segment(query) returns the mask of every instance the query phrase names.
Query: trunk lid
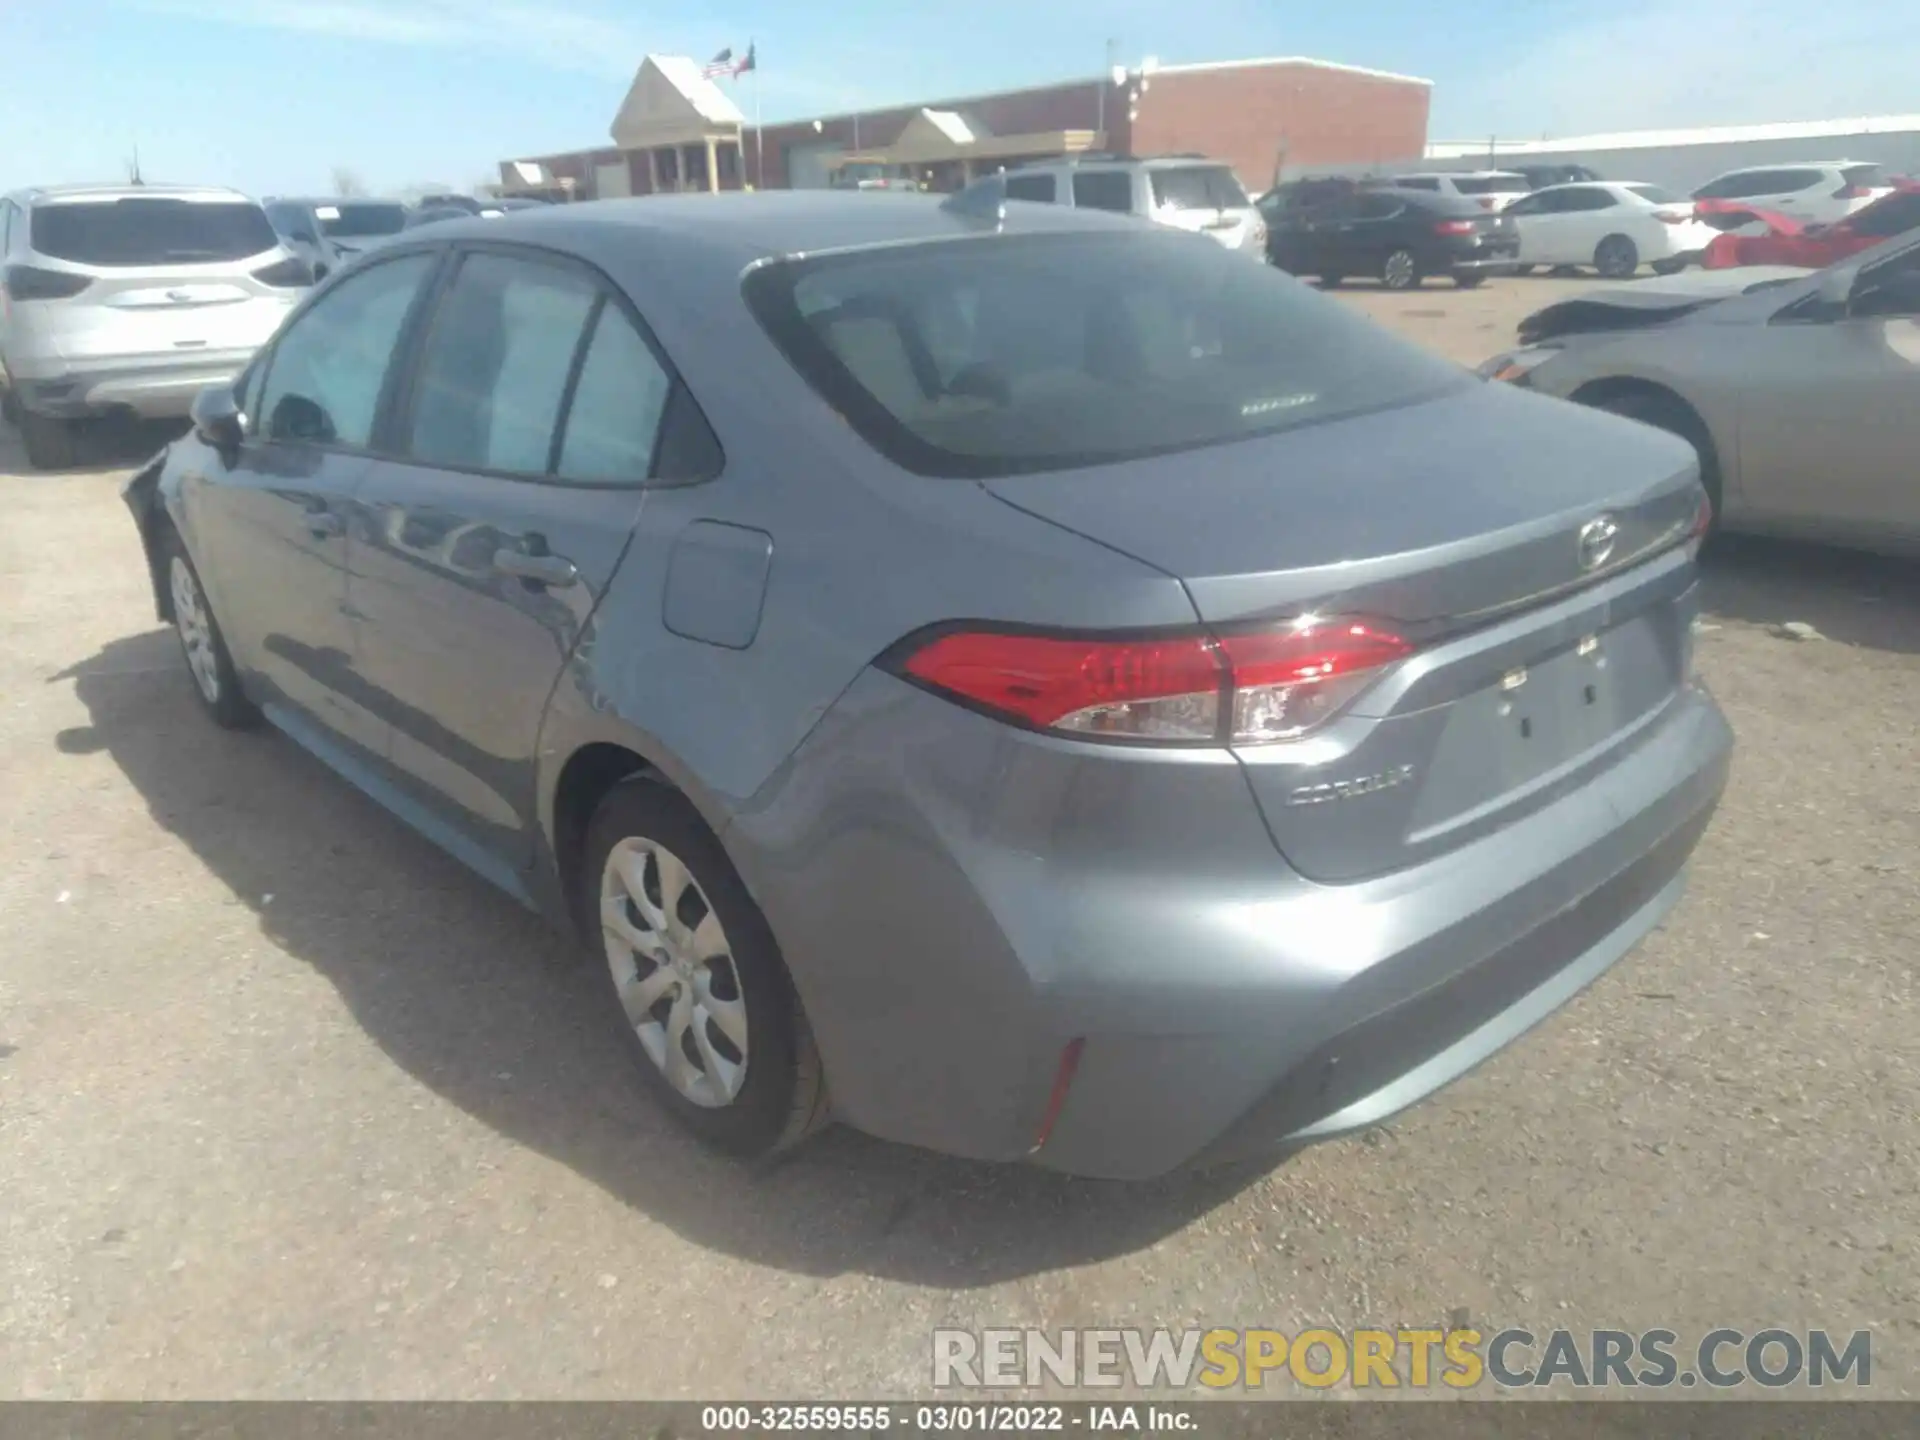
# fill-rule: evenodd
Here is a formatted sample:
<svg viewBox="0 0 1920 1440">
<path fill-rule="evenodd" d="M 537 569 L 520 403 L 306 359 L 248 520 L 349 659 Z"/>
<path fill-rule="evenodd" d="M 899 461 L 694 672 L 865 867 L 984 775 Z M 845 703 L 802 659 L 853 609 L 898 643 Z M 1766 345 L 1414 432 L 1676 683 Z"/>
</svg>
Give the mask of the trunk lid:
<svg viewBox="0 0 1920 1440">
<path fill-rule="evenodd" d="M 1108 467 L 992 480 L 987 487 L 1006 501 L 1181 578 L 1202 621 L 1222 628 L 1312 615 L 1366 617 L 1389 623 L 1418 646 L 1329 725 L 1299 740 L 1236 750 L 1279 849 L 1303 875 L 1328 882 L 1350 881 L 1409 865 L 1550 802 L 1613 761 L 1682 685 L 1689 652 L 1693 570 L 1682 545 L 1698 508 L 1697 462 L 1685 444 L 1644 426 L 1502 386 L 1475 385 L 1436 400 L 1237 443 Z"/>
</svg>

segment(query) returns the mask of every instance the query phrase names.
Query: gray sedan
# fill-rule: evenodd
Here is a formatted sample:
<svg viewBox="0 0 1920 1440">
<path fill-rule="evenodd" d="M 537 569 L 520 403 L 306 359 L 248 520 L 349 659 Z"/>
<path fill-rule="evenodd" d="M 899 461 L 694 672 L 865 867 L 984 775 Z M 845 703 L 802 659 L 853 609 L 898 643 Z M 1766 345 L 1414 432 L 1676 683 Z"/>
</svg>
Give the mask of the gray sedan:
<svg viewBox="0 0 1920 1440">
<path fill-rule="evenodd" d="M 1526 388 L 1628 415 L 1682 436 L 1695 446 L 1720 524 L 1727 529 L 1787 534 L 1891 552 L 1920 552 L 1920 486 L 1915 483 L 1916 456 L 1920 456 L 1920 241 L 1909 234 L 1821 271 L 1753 268 L 1706 272 L 1596 292 L 1548 307 L 1522 323 L 1522 348 L 1489 360 L 1482 373 Z"/>
<path fill-rule="evenodd" d="M 434 225 L 400 236 L 317 290 L 237 382 L 202 396 L 193 431 L 129 484 L 161 615 L 175 625 L 195 692 L 216 724 L 268 722 L 507 893 L 579 931 L 611 1019 L 664 1107 L 711 1143 L 748 1156 L 794 1144 L 832 1117 L 896 1141 L 1105 1177 L 1146 1177 L 1195 1161 L 1280 1151 L 1373 1123 L 1456 1077 L 1568 1000 L 1661 921 L 1726 781 L 1731 734 L 1690 667 L 1696 550 L 1706 513 L 1691 451 L 1651 429 L 1474 379 L 1280 274 L 1200 238 L 1085 209 L 816 192 L 606 202 Z"/>
</svg>

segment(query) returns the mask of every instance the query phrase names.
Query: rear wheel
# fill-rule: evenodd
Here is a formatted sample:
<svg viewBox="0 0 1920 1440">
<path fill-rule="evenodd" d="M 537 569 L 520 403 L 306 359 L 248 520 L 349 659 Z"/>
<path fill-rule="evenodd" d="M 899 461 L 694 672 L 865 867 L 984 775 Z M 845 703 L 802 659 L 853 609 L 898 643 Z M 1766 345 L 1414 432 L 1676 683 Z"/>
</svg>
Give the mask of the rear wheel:
<svg viewBox="0 0 1920 1440">
<path fill-rule="evenodd" d="M 1635 390 L 1602 398 L 1596 403 L 1598 408 L 1662 429 L 1688 441 L 1693 446 L 1699 461 L 1702 480 L 1712 510 L 1711 529 L 1718 529 L 1721 510 L 1721 481 L 1712 440 L 1698 416 L 1677 397 L 1650 390 Z"/>
<path fill-rule="evenodd" d="M 1383 261 L 1381 276 L 1383 285 L 1390 290 L 1403 290 L 1417 286 L 1422 280 L 1417 259 L 1411 250 L 1397 249 L 1388 254 Z"/>
<path fill-rule="evenodd" d="M 654 779 L 639 778 L 617 785 L 600 804 L 589 827 L 579 901 L 584 931 L 596 938 L 597 974 L 605 1003 L 647 1085 L 674 1118 L 705 1143 L 742 1158 L 759 1158 L 797 1145 L 826 1123 L 828 1108 L 824 1076 L 813 1038 L 769 926 L 709 829 L 685 797 Z"/>
<path fill-rule="evenodd" d="M 1622 279 L 1632 276 L 1639 268 L 1640 258 L 1634 242 L 1625 235 L 1616 234 L 1605 237 L 1596 248 L 1593 264 L 1603 278 Z"/>
<path fill-rule="evenodd" d="M 31 465 L 38 470 L 53 470 L 71 468 L 77 463 L 78 456 L 74 423 L 21 409 L 18 424 L 27 457 Z"/>
</svg>

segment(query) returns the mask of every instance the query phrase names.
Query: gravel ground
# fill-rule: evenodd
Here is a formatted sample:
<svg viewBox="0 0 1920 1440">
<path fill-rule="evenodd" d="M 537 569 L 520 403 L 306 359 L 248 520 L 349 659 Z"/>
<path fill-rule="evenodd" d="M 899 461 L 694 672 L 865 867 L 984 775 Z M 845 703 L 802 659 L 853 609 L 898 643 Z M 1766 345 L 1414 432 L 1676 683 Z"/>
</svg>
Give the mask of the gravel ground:
<svg viewBox="0 0 1920 1440">
<path fill-rule="evenodd" d="M 0 845 L 0 1254 L 0 1397 L 855 1397 L 926 1391 L 932 1326 L 1522 1324 L 1532 1328 L 1872 1328 L 1876 1394 L 1920 1395 L 1920 1086 L 1912 937 L 1920 933 L 1920 582 L 1911 566 L 1793 546 L 1727 543 L 1711 558 L 1702 665 L 1741 738 L 1731 790 L 1695 861 L 1691 894 L 1664 929 L 1584 996 L 1487 1066 L 1379 1132 L 1313 1150 L 1281 1168 L 1116 1187 L 946 1160 L 836 1132 L 776 1170 L 742 1173 L 694 1149 L 644 1104 L 554 937 L 280 739 L 218 733 L 199 716 L 169 634 L 156 626 L 114 469 L 35 477 L 0 434 L 0 790 L 11 822 Z M 1354 286 L 1350 300 L 1385 323 L 1470 362 L 1501 346 L 1519 315 L 1561 287 L 1541 280 L 1395 296 Z M 1813 624 L 1822 640 L 1776 637 L 1785 621 Z"/>
</svg>

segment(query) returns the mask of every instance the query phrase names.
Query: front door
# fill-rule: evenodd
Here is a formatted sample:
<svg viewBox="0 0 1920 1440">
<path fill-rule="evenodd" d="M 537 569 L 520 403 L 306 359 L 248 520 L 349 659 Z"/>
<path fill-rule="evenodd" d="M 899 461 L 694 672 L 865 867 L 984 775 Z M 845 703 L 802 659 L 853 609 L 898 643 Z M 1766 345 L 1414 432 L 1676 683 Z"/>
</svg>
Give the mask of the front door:
<svg viewBox="0 0 1920 1440">
<path fill-rule="evenodd" d="M 375 460 L 356 505 L 366 538 L 356 548 L 348 595 L 364 645 L 366 680 L 390 731 L 390 770 L 439 820 L 498 865 L 522 869 L 534 855 L 536 740 L 545 705 L 627 547 L 643 497 L 670 378 L 628 308 L 588 271 L 532 251 L 487 246 L 464 253 L 432 316 L 394 433 L 394 458 Z"/>
<path fill-rule="evenodd" d="M 1755 336 L 1742 366 L 1750 380 L 1742 394 L 1739 437 L 1743 497 L 1758 511 L 1845 538 L 1848 534 L 1920 536 L 1920 485 L 1914 479 L 1914 456 L 1920 455 L 1920 244 L 1861 274 L 1848 315 L 1777 320 Z"/>
<path fill-rule="evenodd" d="M 398 341 L 435 262 L 432 256 L 416 254 L 373 265 L 337 285 L 296 318 L 243 377 L 240 393 L 246 439 L 229 458 L 192 440 L 180 487 L 190 544 L 237 665 L 262 701 L 293 708 L 372 754 L 384 750 L 384 727 L 355 700 L 355 641 L 345 608 L 353 497 L 367 472 L 370 443 Z"/>
</svg>

